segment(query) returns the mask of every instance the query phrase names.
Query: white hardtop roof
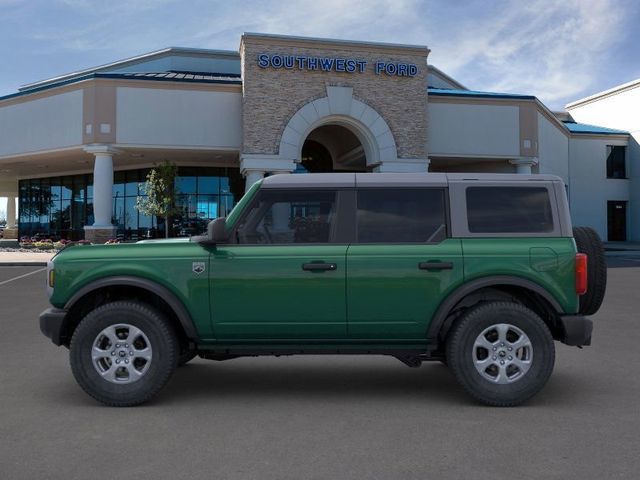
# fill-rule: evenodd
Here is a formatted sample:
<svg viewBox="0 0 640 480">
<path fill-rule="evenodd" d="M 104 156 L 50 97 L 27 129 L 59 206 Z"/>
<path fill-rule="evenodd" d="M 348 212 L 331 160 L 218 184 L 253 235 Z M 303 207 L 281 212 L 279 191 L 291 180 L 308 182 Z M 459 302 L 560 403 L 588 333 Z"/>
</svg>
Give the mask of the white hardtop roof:
<svg viewBox="0 0 640 480">
<path fill-rule="evenodd" d="M 365 187 L 390 186 L 440 186 L 445 187 L 452 182 L 466 182 L 470 181 L 497 182 L 504 181 L 515 182 L 540 181 L 563 182 L 560 178 L 554 175 L 536 174 L 529 175 L 519 174 L 443 173 L 320 173 L 298 174 L 279 174 L 268 177 L 262 180 L 262 188 L 277 188 L 304 187 L 308 188 L 321 187 L 350 187 L 361 186 Z"/>
</svg>

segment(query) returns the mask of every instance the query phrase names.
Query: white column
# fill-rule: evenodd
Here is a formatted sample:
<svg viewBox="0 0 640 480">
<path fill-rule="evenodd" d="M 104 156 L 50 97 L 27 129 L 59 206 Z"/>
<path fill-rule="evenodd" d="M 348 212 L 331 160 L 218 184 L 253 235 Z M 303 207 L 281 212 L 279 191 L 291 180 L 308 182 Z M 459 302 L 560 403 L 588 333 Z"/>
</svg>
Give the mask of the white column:
<svg viewBox="0 0 640 480">
<path fill-rule="evenodd" d="M 108 145 L 91 145 L 84 148 L 85 151 L 94 155 L 93 203 L 94 219 L 94 223 L 84 227 L 85 231 L 85 238 L 95 243 L 102 243 L 111 238 L 115 237 L 116 229 L 112 223 L 113 199 L 113 156 L 119 151 Z"/>
<path fill-rule="evenodd" d="M 7 198 L 6 217 L 7 215 L 6 222 L 6 229 L 14 229 L 16 226 L 16 215 L 15 196 L 8 196 Z"/>
<path fill-rule="evenodd" d="M 272 226 L 272 232 L 275 233 L 285 232 L 289 230 L 289 222 L 290 218 L 291 210 L 290 204 L 286 203 L 278 203 L 273 205 L 272 214 L 273 225 Z M 272 174 L 291 174 L 291 171 L 276 171 L 269 172 Z"/>
<path fill-rule="evenodd" d="M 538 164 L 537 158 L 533 157 L 527 158 L 521 158 L 510 160 L 509 163 L 516 166 L 516 174 L 532 174 L 532 167 Z"/>
<path fill-rule="evenodd" d="M 242 154 L 240 161 L 240 169 L 241 173 L 246 179 L 246 190 L 257 181 L 263 178 L 266 172 L 279 173 L 291 172 L 295 170 L 296 165 L 293 161 L 281 158 L 277 155 L 255 154 Z"/>
<path fill-rule="evenodd" d="M 93 226 L 98 227 L 110 227 L 112 223 L 113 183 L 113 159 L 111 154 L 105 153 L 96 153 L 94 164 L 93 204 L 94 214 L 94 221 Z"/>
<path fill-rule="evenodd" d="M 243 172 L 246 180 L 246 184 L 245 191 L 249 190 L 250 187 L 256 182 L 263 178 L 265 174 L 265 171 L 261 170 L 248 169 Z"/>
</svg>

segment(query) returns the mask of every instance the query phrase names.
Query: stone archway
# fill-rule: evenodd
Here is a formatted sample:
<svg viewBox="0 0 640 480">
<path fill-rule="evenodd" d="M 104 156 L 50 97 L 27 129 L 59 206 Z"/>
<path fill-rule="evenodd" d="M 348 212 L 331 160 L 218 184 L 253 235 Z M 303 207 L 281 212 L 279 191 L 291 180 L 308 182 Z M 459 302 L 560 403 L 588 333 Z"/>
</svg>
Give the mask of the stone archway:
<svg viewBox="0 0 640 480">
<path fill-rule="evenodd" d="M 311 132 L 325 125 L 336 125 L 346 128 L 358 138 L 364 150 L 367 167 L 377 166 L 387 162 L 397 162 L 397 152 L 395 140 L 387 123 L 375 110 L 359 100 L 353 98 L 351 87 L 327 86 L 327 96 L 308 103 L 298 110 L 291 118 L 285 128 L 281 137 L 278 157 L 300 163 L 304 143 Z"/>
</svg>

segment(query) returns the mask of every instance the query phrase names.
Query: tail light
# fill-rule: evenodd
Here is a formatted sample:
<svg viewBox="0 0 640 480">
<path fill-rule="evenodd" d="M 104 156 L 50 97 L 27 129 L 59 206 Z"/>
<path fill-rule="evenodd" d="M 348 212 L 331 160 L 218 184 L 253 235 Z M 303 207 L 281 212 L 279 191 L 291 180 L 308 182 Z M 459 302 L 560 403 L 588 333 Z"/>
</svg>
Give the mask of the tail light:
<svg viewBox="0 0 640 480">
<path fill-rule="evenodd" d="M 582 253 L 577 253 L 575 260 L 575 288 L 577 295 L 583 295 L 586 293 L 588 286 L 587 273 L 587 255 Z"/>
</svg>

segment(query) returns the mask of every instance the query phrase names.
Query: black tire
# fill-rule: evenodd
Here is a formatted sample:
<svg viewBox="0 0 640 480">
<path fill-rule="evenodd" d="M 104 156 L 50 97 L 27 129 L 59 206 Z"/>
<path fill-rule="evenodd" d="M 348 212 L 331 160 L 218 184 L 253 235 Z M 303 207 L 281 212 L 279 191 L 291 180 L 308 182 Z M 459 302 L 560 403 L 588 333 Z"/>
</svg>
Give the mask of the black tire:
<svg viewBox="0 0 640 480">
<path fill-rule="evenodd" d="M 189 362 L 197 356 L 197 352 L 194 350 L 190 349 L 186 349 L 182 350 L 179 355 L 177 366 L 179 367 L 183 366 Z"/>
<path fill-rule="evenodd" d="M 99 307 L 88 314 L 80 323 L 73 334 L 70 346 L 70 362 L 73 374 L 77 382 L 86 393 L 105 405 L 121 407 L 133 406 L 146 402 L 160 391 L 169 380 L 177 365 L 179 348 L 177 339 L 171 326 L 167 320 L 160 312 L 145 304 L 133 301 L 117 301 Z M 141 370 L 145 372 L 136 380 L 128 381 L 130 369 L 138 359 L 134 355 L 129 363 L 126 351 L 122 358 L 122 362 L 127 361 L 127 377 L 120 383 L 103 378 L 98 370 L 104 361 L 113 367 L 110 358 L 120 359 L 120 352 L 125 350 L 123 344 L 113 357 L 106 356 L 96 364 L 92 358 L 92 349 L 100 337 L 106 342 L 103 351 L 111 353 L 115 348 L 105 336 L 99 337 L 109 326 L 134 326 L 144 334 L 135 341 L 141 341 L 143 349 L 147 339 L 151 350 L 152 356 L 148 364 L 143 360 Z M 132 334 L 127 328 L 118 327 L 116 331 L 118 335 Z M 132 340 L 131 356 L 136 354 L 134 348 Z M 117 341 L 124 342 L 131 341 L 124 339 Z M 113 368 L 126 368 L 122 366 Z"/>
<path fill-rule="evenodd" d="M 509 302 L 490 302 L 471 308 L 461 316 L 452 328 L 447 340 L 447 356 L 448 366 L 458 381 L 471 396 L 483 404 L 491 406 L 514 406 L 523 403 L 541 390 L 552 373 L 555 361 L 555 349 L 553 339 L 547 326 L 534 312 L 517 303 Z M 491 328 L 498 324 L 506 324 L 510 326 L 507 335 L 514 335 L 514 328 L 524 333 L 529 341 L 530 349 L 517 350 L 522 354 L 528 354 L 528 371 L 524 372 L 514 364 L 503 367 L 507 373 L 511 370 L 513 378 L 507 383 L 497 383 L 498 377 L 496 372 L 496 379 L 487 378 L 491 372 L 502 368 L 492 359 L 511 358 L 507 348 L 512 344 L 506 341 L 506 348 L 497 344 L 498 351 L 491 352 L 487 349 L 488 361 L 495 365 L 489 366 L 481 374 L 474 364 L 484 347 L 474 347 L 475 342 L 485 330 L 492 332 Z M 517 338 L 509 337 L 515 342 Z"/>
<path fill-rule="evenodd" d="M 607 271 L 604 246 L 596 231 L 588 227 L 573 227 L 573 234 L 578 252 L 587 254 L 587 291 L 584 295 L 580 296 L 579 303 L 579 313 L 583 315 L 593 315 L 598 311 L 602 304 L 605 295 L 607 280 Z"/>
</svg>

